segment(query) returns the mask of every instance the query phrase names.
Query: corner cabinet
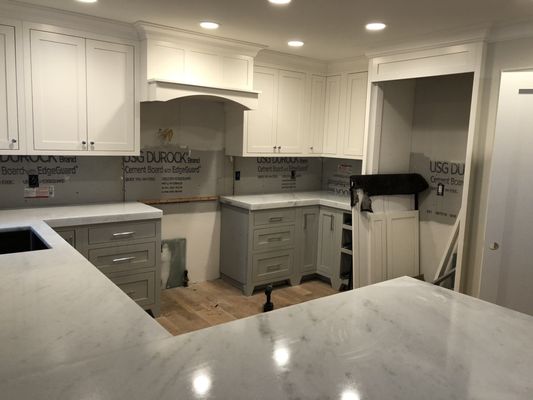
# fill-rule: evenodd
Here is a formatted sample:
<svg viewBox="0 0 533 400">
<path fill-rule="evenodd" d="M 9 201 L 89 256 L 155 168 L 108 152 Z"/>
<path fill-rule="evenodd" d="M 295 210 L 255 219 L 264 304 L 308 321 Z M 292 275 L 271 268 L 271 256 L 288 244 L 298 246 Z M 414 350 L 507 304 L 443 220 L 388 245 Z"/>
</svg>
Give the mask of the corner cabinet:
<svg viewBox="0 0 533 400">
<path fill-rule="evenodd" d="M 17 38 L 20 34 L 20 26 L 16 23 L 11 24 L 9 21 L 0 19 L 0 154 L 15 154 L 20 153 L 25 149 L 21 139 L 21 125 L 22 93 L 20 81 L 22 77 L 21 71 L 22 67 L 20 42 Z"/>
<path fill-rule="evenodd" d="M 53 32 L 29 28 L 26 52 L 26 88 L 27 92 L 26 121 L 30 145 L 29 154 L 116 155 L 135 155 L 139 150 L 138 104 L 136 100 L 135 48 L 133 44 L 91 39 L 71 33 Z"/>
<path fill-rule="evenodd" d="M 258 110 L 246 111 L 247 152 L 251 154 L 301 154 L 304 130 L 305 93 L 307 81 L 305 73 L 262 67 L 256 67 L 254 73 L 254 90 L 261 91 Z"/>
</svg>

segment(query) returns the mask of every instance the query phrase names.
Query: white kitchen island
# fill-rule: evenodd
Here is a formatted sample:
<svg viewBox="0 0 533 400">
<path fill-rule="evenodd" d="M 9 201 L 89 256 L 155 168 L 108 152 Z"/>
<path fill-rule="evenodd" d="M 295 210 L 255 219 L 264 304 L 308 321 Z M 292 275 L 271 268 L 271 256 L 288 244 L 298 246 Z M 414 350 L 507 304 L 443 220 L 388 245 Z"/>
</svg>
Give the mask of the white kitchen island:
<svg viewBox="0 0 533 400">
<path fill-rule="evenodd" d="M 516 312 L 410 278 L 400 278 L 393 280 L 168 339 L 157 338 L 98 355 L 69 362 L 54 362 L 44 368 L 14 375 L 2 370 L 0 392 L 5 399 L 129 399 L 247 399 L 403 399 L 407 400 L 428 399 L 533 399 L 533 318 Z M 2 342 L 0 357 L 4 366 L 10 362 L 5 356 L 8 351 Z M 47 353 L 47 345 L 31 342 L 36 350 Z M 104 325 L 97 334 L 104 341 L 106 334 Z M 20 340 L 11 345 L 23 347 L 31 344 Z M 55 296 L 59 303 L 63 295 L 59 290 Z M 84 345 L 85 337 L 79 336 L 80 346 Z"/>
</svg>

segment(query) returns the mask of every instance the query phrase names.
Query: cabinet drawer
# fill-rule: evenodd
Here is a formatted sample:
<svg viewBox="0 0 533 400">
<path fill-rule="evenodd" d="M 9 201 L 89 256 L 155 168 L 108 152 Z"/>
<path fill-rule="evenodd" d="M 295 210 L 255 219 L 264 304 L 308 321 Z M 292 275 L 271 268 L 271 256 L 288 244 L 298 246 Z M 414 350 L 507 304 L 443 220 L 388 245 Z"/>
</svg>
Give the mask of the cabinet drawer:
<svg viewBox="0 0 533 400">
<path fill-rule="evenodd" d="M 93 245 L 105 243 L 122 242 L 132 240 L 156 237 L 156 223 L 153 221 L 147 221 L 145 222 L 132 222 L 116 224 L 105 224 L 98 226 L 89 227 L 88 239 L 89 245 Z"/>
<path fill-rule="evenodd" d="M 253 239 L 253 247 L 254 251 L 268 250 L 276 248 L 291 246 L 295 246 L 295 225 L 287 225 L 278 227 L 258 229 L 254 230 Z"/>
<path fill-rule="evenodd" d="M 276 210 L 258 211 L 254 212 L 253 216 L 254 226 L 261 226 L 273 224 L 277 224 L 293 222 L 295 221 L 295 209 L 278 209 Z"/>
<path fill-rule="evenodd" d="M 126 271 L 141 268 L 154 267 L 156 259 L 155 247 L 155 242 L 106 248 L 89 249 L 88 254 L 89 261 L 103 272 L 108 273 Z"/>
<path fill-rule="evenodd" d="M 111 280 L 131 298 L 141 306 L 149 305 L 155 303 L 155 272 L 145 272 L 147 273 L 142 273 L 112 278 Z"/>
<path fill-rule="evenodd" d="M 253 279 L 255 283 L 260 282 L 271 282 L 276 280 L 287 279 L 289 278 L 293 271 L 294 259 L 294 250 L 287 250 L 285 251 L 280 251 L 258 254 L 253 256 Z"/>
</svg>

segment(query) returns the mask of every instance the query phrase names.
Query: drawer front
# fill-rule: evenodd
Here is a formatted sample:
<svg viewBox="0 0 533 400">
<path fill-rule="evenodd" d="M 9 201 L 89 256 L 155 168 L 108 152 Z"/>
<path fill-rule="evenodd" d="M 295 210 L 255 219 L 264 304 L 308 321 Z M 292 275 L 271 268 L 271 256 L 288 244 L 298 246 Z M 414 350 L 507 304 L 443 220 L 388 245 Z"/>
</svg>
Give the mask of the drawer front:
<svg viewBox="0 0 533 400">
<path fill-rule="evenodd" d="M 155 303 L 155 272 L 149 272 L 145 273 L 142 273 L 130 275 L 122 277 L 116 277 L 111 279 L 115 284 L 137 303 L 142 306 L 153 304 Z"/>
<path fill-rule="evenodd" d="M 117 246 L 109 248 L 105 248 L 89 249 L 88 256 L 89 261 L 103 272 L 107 273 L 127 271 L 140 268 L 154 267 L 156 259 L 155 246 L 155 242 L 147 243 L 133 245 Z"/>
<path fill-rule="evenodd" d="M 254 229 L 253 240 L 253 247 L 254 251 L 268 250 L 283 247 L 295 246 L 295 225 L 286 225 L 288 226 L 283 226 L 271 228 Z"/>
<path fill-rule="evenodd" d="M 107 243 L 123 242 L 131 240 L 150 238 L 156 238 L 156 223 L 153 221 L 142 221 L 140 222 L 134 222 L 111 224 L 103 224 L 99 226 L 95 226 L 89 227 L 88 238 L 89 245 L 93 245 Z"/>
<path fill-rule="evenodd" d="M 277 209 L 275 210 L 257 211 L 253 213 L 254 226 L 262 226 L 274 224 L 290 223 L 295 221 L 296 218 L 295 213 L 295 209 Z"/>
<path fill-rule="evenodd" d="M 294 259 L 294 250 L 288 250 L 284 251 L 279 251 L 253 255 L 253 270 L 254 282 L 271 282 L 276 280 L 287 279 L 290 277 L 293 271 Z"/>
</svg>

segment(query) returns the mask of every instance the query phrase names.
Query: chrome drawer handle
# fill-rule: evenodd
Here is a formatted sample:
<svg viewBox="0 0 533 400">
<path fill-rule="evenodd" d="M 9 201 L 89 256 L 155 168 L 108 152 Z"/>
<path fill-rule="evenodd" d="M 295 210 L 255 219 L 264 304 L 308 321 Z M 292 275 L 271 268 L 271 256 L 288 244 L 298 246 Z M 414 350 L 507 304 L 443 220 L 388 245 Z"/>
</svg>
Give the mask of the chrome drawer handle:
<svg viewBox="0 0 533 400">
<path fill-rule="evenodd" d="M 268 221 L 273 222 L 278 222 L 283 220 L 283 217 L 272 217 L 268 219 L 270 220 Z"/>
<path fill-rule="evenodd" d="M 124 257 L 115 259 L 114 258 L 112 262 L 115 263 L 119 263 L 123 262 L 132 261 L 136 259 L 136 257 L 132 256 L 130 257 Z"/>
<path fill-rule="evenodd" d="M 119 237 L 130 236 L 136 233 L 134 232 L 136 231 L 126 231 L 128 232 L 123 232 L 113 233 L 113 237 Z"/>
<path fill-rule="evenodd" d="M 272 238 L 268 238 L 268 242 L 275 242 L 282 241 L 282 238 L 280 237 L 270 237 Z"/>
<path fill-rule="evenodd" d="M 130 291 L 126 292 L 127 295 L 131 297 L 133 297 L 134 294 L 135 296 L 136 291 Z"/>
<path fill-rule="evenodd" d="M 271 265 L 267 266 L 267 271 L 275 271 L 280 269 L 282 265 L 281 263 L 279 264 Z"/>
</svg>

